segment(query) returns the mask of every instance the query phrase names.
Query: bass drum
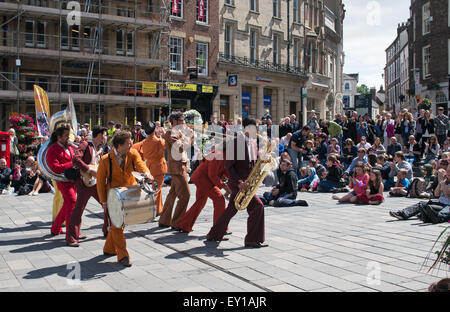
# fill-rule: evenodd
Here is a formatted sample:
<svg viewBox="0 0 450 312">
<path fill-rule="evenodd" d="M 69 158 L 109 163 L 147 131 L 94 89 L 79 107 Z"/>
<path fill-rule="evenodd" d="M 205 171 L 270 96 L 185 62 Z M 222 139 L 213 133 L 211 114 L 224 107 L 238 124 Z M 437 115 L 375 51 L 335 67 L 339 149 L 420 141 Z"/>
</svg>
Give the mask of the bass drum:
<svg viewBox="0 0 450 312">
<path fill-rule="evenodd" d="M 127 225 L 141 224 L 150 222 L 156 218 L 156 203 L 154 194 L 150 194 L 144 191 L 140 185 L 134 185 L 134 186 L 115 188 L 109 189 L 107 200 L 107 206 L 110 219 L 115 228 L 121 228 Z"/>
</svg>

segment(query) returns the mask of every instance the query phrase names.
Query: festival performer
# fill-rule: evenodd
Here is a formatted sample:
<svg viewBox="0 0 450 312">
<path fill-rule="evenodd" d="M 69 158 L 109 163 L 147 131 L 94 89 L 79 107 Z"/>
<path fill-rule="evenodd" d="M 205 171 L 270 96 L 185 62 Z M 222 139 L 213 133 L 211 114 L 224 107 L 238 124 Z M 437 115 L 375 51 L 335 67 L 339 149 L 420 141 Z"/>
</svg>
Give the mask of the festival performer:
<svg viewBox="0 0 450 312">
<path fill-rule="evenodd" d="M 213 217 L 213 223 L 215 224 L 220 216 L 225 210 L 225 199 L 220 189 L 225 189 L 228 194 L 231 194 L 232 192 L 228 185 L 222 180 L 228 177 L 225 167 L 225 158 L 226 152 L 222 151 L 216 146 L 215 151 L 210 153 L 197 168 L 191 176 L 191 180 L 196 186 L 196 200 L 192 207 L 188 210 L 177 224 L 177 226 L 181 232 L 190 233 L 194 224 L 209 198 L 213 201 L 214 212 Z"/>
<path fill-rule="evenodd" d="M 162 186 L 164 182 L 164 178 L 167 171 L 167 165 L 166 160 L 164 156 L 164 151 L 166 144 L 165 140 L 156 136 L 156 123 L 150 122 L 145 126 L 146 139 L 142 143 L 142 149 L 143 157 L 149 169 L 151 174 L 156 181 L 158 186 L 158 190 L 155 194 L 155 198 L 157 210 L 157 215 L 161 215 L 163 210 L 162 191 Z"/>
<path fill-rule="evenodd" d="M 92 130 L 92 141 L 87 141 L 83 140 L 79 145 L 72 160 L 73 166 L 78 168 L 86 174 L 91 175 L 95 180 L 98 164 L 103 154 L 103 147 L 107 141 L 107 129 L 100 126 L 94 126 Z M 76 181 L 77 189 L 77 198 L 74 210 L 73 209 L 67 229 L 66 242 L 68 246 L 75 247 L 79 247 L 78 240 L 86 238 L 85 236 L 81 236 L 80 231 L 83 212 L 90 198 L 93 197 L 100 203 L 96 185 L 93 181 L 91 186 L 86 186 L 81 177 L 78 177 Z M 106 238 L 107 235 L 107 218 L 105 213 L 104 218 L 103 233 Z"/>
<path fill-rule="evenodd" d="M 257 121 L 252 118 L 246 117 L 243 121 L 245 136 L 239 133 L 235 139 L 231 142 L 233 150 L 234 158 L 226 160 L 226 169 L 229 175 L 228 185 L 232 191 L 227 209 L 219 218 L 205 238 L 209 241 L 216 241 L 229 240 L 224 237 L 228 225 L 231 219 L 237 212 L 234 201 L 236 196 L 240 190 L 247 190 L 248 186 L 245 181 L 251 172 L 257 160 L 258 154 L 256 143 L 256 137 Z M 247 223 L 247 234 L 245 238 L 245 247 L 256 248 L 267 247 L 268 245 L 262 243 L 265 241 L 264 220 L 264 206 L 258 196 L 254 195 L 247 208 L 249 216 Z"/>
<path fill-rule="evenodd" d="M 102 156 L 97 171 L 97 186 L 98 196 L 106 215 L 108 213 L 107 200 L 107 195 L 110 188 L 124 187 L 138 184 L 132 173 L 134 171 L 145 173 L 146 181 L 153 180 L 147 167 L 137 151 L 131 148 L 132 144 L 131 136 L 130 132 L 118 130 L 114 135 L 112 142 L 113 148 L 109 154 Z M 123 233 L 124 228 L 115 228 L 111 223 L 108 216 L 108 222 L 110 227 L 103 250 L 105 256 L 110 256 L 117 255 L 118 262 L 127 267 L 132 265 L 129 255 L 127 251 L 125 237 Z"/>
<path fill-rule="evenodd" d="M 73 147 L 69 143 L 69 137 L 71 129 L 68 125 L 62 125 L 53 132 L 50 139 L 49 148 L 47 154 L 47 161 L 48 165 L 52 171 L 58 174 L 63 174 L 65 170 L 72 167 L 72 162 L 75 151 Z M 65 220 L 66 226 L 69 224 L 70 217 L 75 205 L 76 199 L 76 184 L 73 182 L 56 182 L 57 188 L 61 192 L 63 199 L 63 205 L 52 225 L 51 229 L 51 233 L 53 236 L 61 234 L 62 230 L 61 225 Z M 68 234 L 66 230 L 66 238 Z"/>
<path fill-rule="evenodd" d="M 179 221 L 186 211 L 190 196 L 190 191 L 188 183 L 188 162 L 187 147 L 192 146 L 194 138 L 192 130 L 185 126 L 184 115 L 180 112 L 173 112 L 169 118 L 172 126 L 163 136 L 166 142 L 168 153 L 168 172 L 171 176 L 171 188 L 164 204 L 162 213 L 159 220 L 159 227 L 172 227 L 172 229 L 177 230 L 176 226 Z M 171 216 L 176 197 L 178 200 L 174 214 Z M 185 135 L 181 132 L 190 133 L 190 138 Z"/>
</svg>

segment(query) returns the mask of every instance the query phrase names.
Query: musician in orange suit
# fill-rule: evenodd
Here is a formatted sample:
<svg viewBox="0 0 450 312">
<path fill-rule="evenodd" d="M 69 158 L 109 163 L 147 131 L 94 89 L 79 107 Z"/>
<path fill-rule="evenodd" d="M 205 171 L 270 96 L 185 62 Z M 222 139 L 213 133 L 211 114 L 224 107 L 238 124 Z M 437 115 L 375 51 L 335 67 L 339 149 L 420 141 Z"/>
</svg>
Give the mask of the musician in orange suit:
<svg viewBox="0 0 450 312">
<path fill-rule="evenodd" d="M 145 133 L 147 134 L 147 138 L 143 141 L 142 150 L 144 157 L 143 157 L 149 169 L 151 174 L 156 181 L 158 185 L 158 190 L 155 194 L 156 205 L 157 209 L 157 215 L 161 214 L 163 210 L 162 191 L 162 187 L 164 180 L 165 175 L 167 172 L 167 167 L 166 160 L 164 156 L 164 151 L 166 144 L 165 140 L 157 137 L 155 132 L 156 126 L 154 122 L 149 122 L 145 128 Z"/>
<path fill-rule="evenodd" d="M 75 152 L 73 147 L 69 143 L 70 127 L 67 125 L 62 125 L 53 132 L 50 139 L 49 148 L 47 152 L 47 162 L 50 169 L 57 174 L 63 174 L 67 169 L 72 168 L 72 160 Z M 62 230 L 61 225 L 65 220 L 66 226 L 69 224 L 70 217 L 75 205 L 76 199 L 76 184 L 72 182 L 56 182 L 58 188 L 61 192 L 63 199 L 63 205 L 52 225 L 51 229 L 51 233 L 53 236 L 61 234 Z"/>
<path fill-rule="evenodd" d="M 132 149 L 134 149 L 138 151 L 142 159 L 144 160 L 143 150 L 142 149 L 143 141 L 136 143 L 132 145 Z"/>
<path fill-rule="evenodd" d="M 150 174 L 149 170 L 137 151 L 131 148 L 132 144 L 131 135 L 128 131 L 116 131 L 112 140 L 113 149 L 109 153 L 101 158 L 97 171 L 97 189 L 99 198 L 106 215 L 107 213 L 107 195 L 110 188 L 124 187 L 137 184 L 136 180 L 132 174 L 133 171 L 144 173 L 148 182 L 154 179 Z M 103 249 L 104 255 L 109 256 L 117 255 L 118 262 L 127 267 L 132 265 L 129 255 L 127 251 L 125 237 L 123 233 L 124 228 L 114 228 L 109 219 L 110 229 Z"/>
<path fill-rule="evenodd" d="M 191 232 L 195 222 L 205 205 L 208 198 L 212 199 L 214 208 L 213 219 L 213 223 L 215 224 L 217 220 L 225 210 L 225 199 L 220 189 L 225 189 L 228 194 L 231 194 L 231 190 L 226 183 L 224 183 L 222 179 L 228 176 L 225 167 L 225 153 L 216 147 L 215 151 L 209 154 L 197 168 L 191 176 L 191 180 L 196 186 L 196 200 L 192 207 L 187 211 L 177 225 L 177 226 L 181 232 Z"/>
</svg>

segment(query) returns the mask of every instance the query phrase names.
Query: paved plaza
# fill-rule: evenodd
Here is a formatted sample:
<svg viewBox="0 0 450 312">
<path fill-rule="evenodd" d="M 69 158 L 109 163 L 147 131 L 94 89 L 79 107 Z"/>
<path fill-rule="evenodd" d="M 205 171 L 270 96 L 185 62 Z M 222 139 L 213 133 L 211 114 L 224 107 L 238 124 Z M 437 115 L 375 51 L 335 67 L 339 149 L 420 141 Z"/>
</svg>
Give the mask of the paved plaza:
<svg viewBox="0 0 450 312">
<path fill-rule="evenodd" d="M 231 239 L 220 243 L 206 242 L 205 237 L 212 224 L 212 201 L 208 202 L 190 234 L 176 233 L 169 229 L 160 229 L 157 222 L 127 227 L 125 233 L 133 267 L 126 268 L 117 263 L 116 257 L 104 257 L 102 251 L 104 240 L 101 230 L 103 220 L 102 208 L 94 201 L 90 201 L 84 213 L 82 231 L 89 239 L 80 242 L 80 248 L 66 247 L 63 235 L 52 237 L 50 233 L 53 194 L 42 194 L 36 197 L 24 196 L 0 196 L 0 291 L 112 291 L 249 292 L 310 292 L 375 291 L 392 292 L 425 291 L 431 283 L 447 275 L 449 271 L 440 271 L 430 276 L 421 266 L 439 234 L 447 224 L 434 225 L 424 224 L 419 220 L 399 221 L 390 217 L 388 211 L 416 203 L 416 199 L 388 198 L 381 206 L 366 206 L 335 203 L 330 194 L 302 193 L 298 197 L 309 201 L 309 207 L 278 208 L 269 207 L 265 208 L 265 231 L 268 248 L 250 249 L 242 247 L 246 230 L 247 212 L 239 212 L 230 223 Z M 195 186 L 191 185 L 191 205 L 195 199 Z M 164 199 L 169 189 L 163 188 Z M 261 188 L 259 194 L 269 189 Z"/>
</svg>

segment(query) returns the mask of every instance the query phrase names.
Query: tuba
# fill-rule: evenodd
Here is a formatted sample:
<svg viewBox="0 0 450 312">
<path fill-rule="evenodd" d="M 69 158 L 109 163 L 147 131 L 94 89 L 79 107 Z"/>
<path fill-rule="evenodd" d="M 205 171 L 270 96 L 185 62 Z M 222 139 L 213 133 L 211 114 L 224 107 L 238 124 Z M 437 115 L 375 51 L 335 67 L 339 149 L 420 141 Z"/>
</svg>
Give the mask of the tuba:
<svg viewBox="0 0 450 312">
<path fill-rule="evenodd" d="M 269 172 L 276 165 L 271 155 L 272 149 L 271 142 L 264 142 L 267 146 L 266 154 L 259 158 L 256 163 L 251 172 L 245 181 L 248 187 L 248 190 L 240 190 L 236 196 L 234 201 L 236 209 L 240 211 L 245 210 L 256 193 L 258 189 L 263 182 L 266 176 Z"/>
<path fill-rule="evenodd" d="M 50 134 L 57 129 L 58 126 L 64 123 L 69 124 L 74 132 L 77 130 L 77 120 L 73 103 L 70 97 L 68 107 L 64 110 L 56 113 L 51 116 L 49 124 L 49 130 Z M 70 182 L 63 174 L 58 174 L 53 172 L 48 165 L 47 160 L 47 153 L 49 148 L 50 136 L 49 139 L 43 144 L 38 153 L 37 158 L 38 165 L 42 173 L 49 178 L 58 182 Z M 72 140 L 72 134 L 69 140 L 69 144 L 74 145 L 75 136 Z"/>
</svg>

